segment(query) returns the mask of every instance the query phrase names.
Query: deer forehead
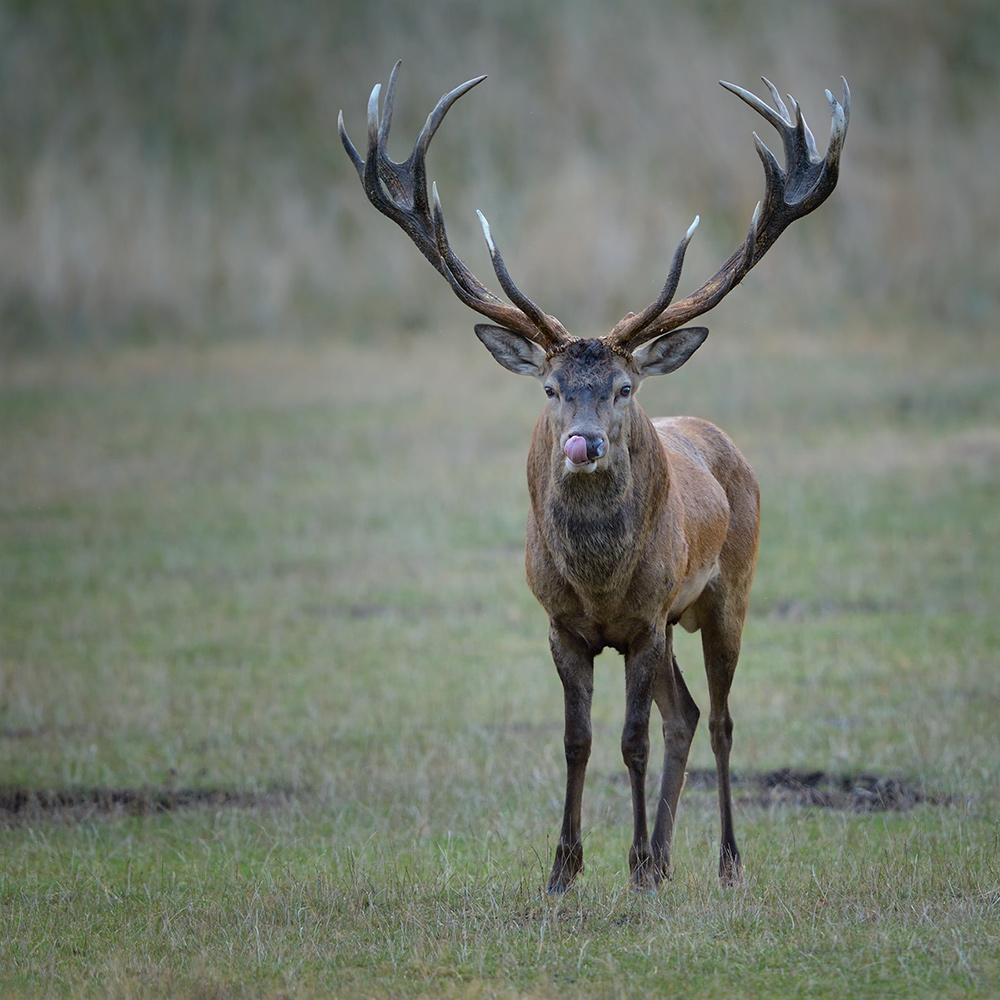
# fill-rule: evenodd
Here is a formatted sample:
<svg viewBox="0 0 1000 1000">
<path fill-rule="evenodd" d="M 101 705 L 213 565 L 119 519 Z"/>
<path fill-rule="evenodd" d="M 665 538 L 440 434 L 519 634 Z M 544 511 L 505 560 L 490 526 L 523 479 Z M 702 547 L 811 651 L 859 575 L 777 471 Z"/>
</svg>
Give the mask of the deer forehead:
<svg viewBox="0 0 1000 1000">
<path fill-rule="evenodd" d="M 605 395 L 609 395 L 614 391 L 614 387 L 628 367 L 626 360 L 599 339 L 575 340 L 551 359 L 551 374 L 564 391 L 570 390 Z"/>
</svg>

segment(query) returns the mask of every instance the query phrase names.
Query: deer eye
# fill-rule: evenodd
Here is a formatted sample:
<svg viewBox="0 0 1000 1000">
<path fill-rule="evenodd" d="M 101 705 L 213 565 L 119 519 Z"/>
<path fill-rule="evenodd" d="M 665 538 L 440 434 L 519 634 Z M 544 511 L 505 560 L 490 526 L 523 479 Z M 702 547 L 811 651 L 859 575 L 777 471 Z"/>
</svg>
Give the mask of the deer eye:
<svg viewBox="0 0 1000 1000">
<path fill-rule="evenodd" d="M 544 390 L 547 397 L 552 398 L 556 396 L 556 391 L 554 387 L 550 385 L 545 385 Z"/>
<path fill-rule="evenodd" d="M 622 399 L 631 396 L 632 386 L 628 384 L 623 385 L 619 391 L 619 395 Z"/>
</svg>

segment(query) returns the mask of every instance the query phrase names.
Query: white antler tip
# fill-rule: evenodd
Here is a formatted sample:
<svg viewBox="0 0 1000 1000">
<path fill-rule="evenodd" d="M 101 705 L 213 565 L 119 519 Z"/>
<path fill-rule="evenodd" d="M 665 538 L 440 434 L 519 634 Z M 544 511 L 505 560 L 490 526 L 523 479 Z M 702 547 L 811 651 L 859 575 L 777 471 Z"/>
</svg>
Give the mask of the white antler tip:
<svg viewBox="0 0 1000 1000">
<path fill-rule="evenodd" d="M 482 212 L 477 209 L 476 211 L 480 221 L 483 230 L 484 236 L 491 254 L 491 255 L 495 254 L 496 250 L 492 237 L 490 227 L 488 221 Z"/>
<path fill-rule="evenodd" d="M 696 215 L 691 225 L 687 231 L 686 235 L 686 239 L 690 240 L 692 237 L 700 222 L 700 215 Z"/>
<path fill-rule="evenodd" d="M 434 215 L 435 226 L 441 226 L 443 229 L 443 210 L 436 182 L 431 182 L 432 207 Z"/>
</svg>

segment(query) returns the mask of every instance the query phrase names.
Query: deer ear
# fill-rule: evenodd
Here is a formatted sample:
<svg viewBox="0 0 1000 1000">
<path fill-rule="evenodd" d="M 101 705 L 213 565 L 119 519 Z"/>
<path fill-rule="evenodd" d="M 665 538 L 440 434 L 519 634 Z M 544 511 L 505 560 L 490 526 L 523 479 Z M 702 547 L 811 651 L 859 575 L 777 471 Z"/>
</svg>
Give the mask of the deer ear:
<svg viewBox="0 0 1000 1000">
<path fill-rule="evenodd" d="M 501 366 L 516 374 L 537 376 L 541 375 L 546 361 L 546 351 L 540 346 L 521 334 L 506 328 L 485 324 L 478 324 L 474 327 L 476 335 Z"/>
<path fill-rule="evenodd" d="M 657 375 L 670 373 L 682 366 L 701 345 L 708 336 L 709 330 L 703 327 L 691 327 L 672 331 L 637 348 L 632 352 L 634 364 L 642 376 Z"/>
</svg>

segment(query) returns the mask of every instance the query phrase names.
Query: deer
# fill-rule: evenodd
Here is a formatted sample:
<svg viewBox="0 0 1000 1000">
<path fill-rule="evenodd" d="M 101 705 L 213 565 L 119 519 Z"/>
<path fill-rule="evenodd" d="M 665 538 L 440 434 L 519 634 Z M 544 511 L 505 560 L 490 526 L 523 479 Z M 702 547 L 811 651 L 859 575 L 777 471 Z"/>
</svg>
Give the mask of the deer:
<svg viewBox="0 0 1000 1000">
<path fill-rule="evenodd" d="M 426 156 L 432 138 L 452 105 L 487 77 L 475 77 L 443 95 L 426 119 L 408 159 L 395 163 L 386 152 L 400 63 L 395 63 L 379 114 L 380 84 L 372 89 L 367 108 L 367 143 L 364 157 L 355 149 L 339 113 L 338 132 L 372 206 L 398 224 L 465 305 L 490 322 L 475 325 L 475 335 L 505 370 L 537 379 L 547 397 L 532 433 L 527 462 L 529 502 L 525 559 L 527 583 L 547 615 L 550 652 L 563 688 L 566 785 L 562 822 L 546 890 L 565 893 L 584 869 L 582 807 L 585 777 L 591 750 L 595 655 L 610 647 L 624 656 L 625 713 L 620 747 L 630 782 L 633 832 L 628 861 L 632 888 L 653 892 L 671 875 L 671 842 L 692 741 L 701 715 L 673 655 L 673 628 L 700 632 L 710 702 L 708 728 L 716 765 L 721 837 L 718 878 L 727 886 L 740 882 L 743 864 L 735 836 L 730 765 L 734 731 L 729 702 L 757 560 L 761 496 L 754 471 L 729 437 L 707 420 L 686 416 L 648 418 L 636 398 L 644 379 L 677 371 L 706 340 L 708 329 L 688 324 L 720 303 L 745 277 L 792 222 L 813 212 L 829 197 L 837 182 L 849 118 L 850 91 L 844 78 L 842 102 L 826 92 L 832 116 L 826 157 L 821 157 L 797 101 L 791 114 L 773 84 L 763 77 L 775 107 L 733 83 L 720 83 L 763 117 L 779 133 L 784 149 L 784 168 L 754 132 L 765 175 L 765 193 L 753 213 L 747 236 L 713 276 L 689 296 L 674 302 L 687 247 L 699 223 L 698 216 L 677 246 L 660 296 L 639 313 L 629 312 L 603 337 L 577 338 L 524 294 L 511 278 L 487 220 L 478 214 L 495 275 L 507 302 L 476 278 L 450 246 L 436 183 L 428 198 Z M 646 781 L 652 703 L 662 717 L 663 766 L 652 834 L 647 823 Z"/>
</svg>

